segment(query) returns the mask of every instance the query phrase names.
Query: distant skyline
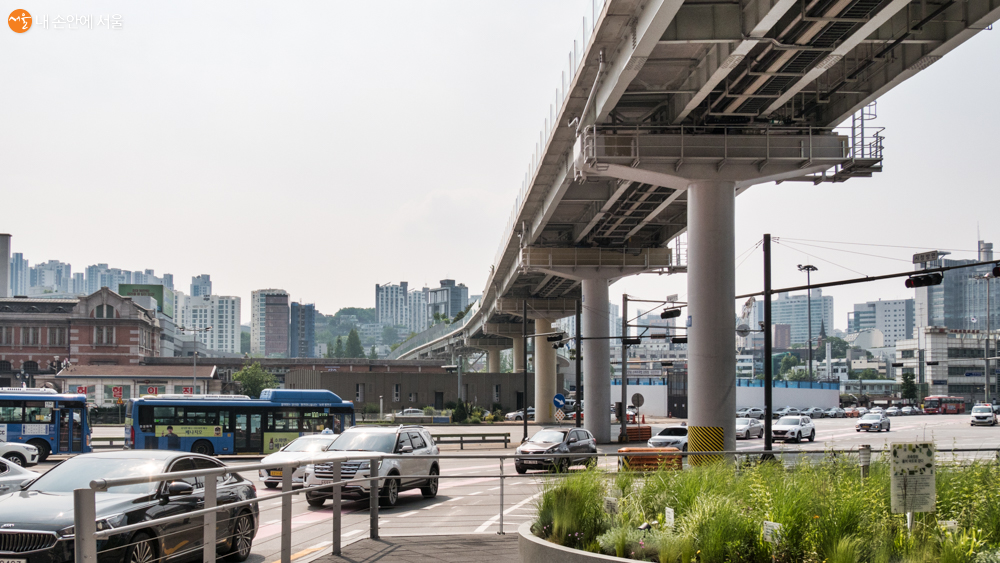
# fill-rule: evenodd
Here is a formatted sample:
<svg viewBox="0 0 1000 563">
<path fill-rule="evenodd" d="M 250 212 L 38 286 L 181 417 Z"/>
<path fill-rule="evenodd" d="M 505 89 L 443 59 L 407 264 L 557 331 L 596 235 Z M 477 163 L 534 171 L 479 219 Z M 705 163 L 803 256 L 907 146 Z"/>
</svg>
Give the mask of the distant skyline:
<svg viewBox="0 0 1000 563">
<path fill-rule="evenodd" d="M 193 275 L 211 274 L 214 293 L 243 297 L 243 318 L 248 319 L 251 290 L 275 287 L 328 315 L 345 306 L 374 307 L 372 285 L 408 281 L 412 287 L 433 287 L 446 277 L 467 284 L 470 295 L 481 294 L 517 191 L 584 15 L 590 18 L 591 1 L 476 3 L 444 1 L 431 4 L 391 2 L 378 11 L 375 33 L 369 5 L 302 1 L 285 18 L 232 1 L 159 5 L 109 0 L 100 11 L 122 14 L 122 30 L 60 30 L 35 28 L 24 34 L 0 33 L 8 79 L 4 86 L 5 127 L 0 130 L 0 201 L 4 202 L 0 230 L 13 235 L 12 248 L 35 264 L 52 259 L 70 263 L 76 273 L 95 263 L 174 274 L 175 286 L 184 291 Z M 737 198 L 737 254 L 752 247 L 765 231 L 785 241 L 774 246 L 774 287 L 805 284 L 795 264 L 810 262 L 819 267 L 814 282 L 909 270 L 913 252 L 954 248 L 953 258 L 975 258 L 977 236 L 1000 247 L 994 132 L 1000 128 L 1000 105 L 989 103 L 1000 82 L 981 62 L 1000 52 L 1000 33 L 986 30 L 879 100 L 876 126 L 885 127 L 885 172 L 840 184 L 791 183 L 756 186 Z M 854 302 L 914 297 L 899 279 L 823 291 L 835 298 L 834 327 L 843 329 Z M 687 294 L 684 276 L 643 275 L 622 280 L 611 287 L 611 302 L 620 303 L 623 290 L 642 299 Z M 737 270 L 737 294 L 761 290 L 761 261 L 758 249 Z M 80 12 L 79 3 L 56 0 L 32 10 L 36 17 Z M 804 240 L 886 244 L 912 248 L 835 245 Z M 840 248 L 884 258 L 828 250 L 805 244 Z M 7 13 L 21 5 L 0 0 Z"/>
</svg>

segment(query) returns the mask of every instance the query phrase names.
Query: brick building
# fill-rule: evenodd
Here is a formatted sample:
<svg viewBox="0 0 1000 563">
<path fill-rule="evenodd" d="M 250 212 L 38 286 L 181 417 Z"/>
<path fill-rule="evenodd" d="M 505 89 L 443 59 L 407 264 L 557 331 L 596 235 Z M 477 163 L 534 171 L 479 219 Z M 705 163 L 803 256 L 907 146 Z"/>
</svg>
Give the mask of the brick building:
<svg viewBox="0 0 1000 563">
<path fill-rule="evenodd" d="M 29 374 L 54 373 L 64 364 L 95 365 L 124 365 L 137 364 L 147 356 L 159 356 L 159 339 L 160 327 L 154 311 L 140 306 L 130 298 L 121 296 L 106 287 L 88 296 L 74 299 L 0 298 L 0 386 L 19 385 L 14 375 L 23 371 Z"/>
</svg>

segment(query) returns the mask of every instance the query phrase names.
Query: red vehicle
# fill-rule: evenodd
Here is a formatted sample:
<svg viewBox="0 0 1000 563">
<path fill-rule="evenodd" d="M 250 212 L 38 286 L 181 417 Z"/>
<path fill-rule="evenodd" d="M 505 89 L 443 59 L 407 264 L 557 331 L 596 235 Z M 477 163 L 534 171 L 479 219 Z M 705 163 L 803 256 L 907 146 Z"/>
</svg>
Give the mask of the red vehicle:
<svg viewBox="0 0 1000 563">
<path fill-rule="evenodd" d="M 924 400 L 924 412 L 927 414 L 965 414 L 965 399 L 961 397 L 943 396 L 927 396 Z"/>
</svg>

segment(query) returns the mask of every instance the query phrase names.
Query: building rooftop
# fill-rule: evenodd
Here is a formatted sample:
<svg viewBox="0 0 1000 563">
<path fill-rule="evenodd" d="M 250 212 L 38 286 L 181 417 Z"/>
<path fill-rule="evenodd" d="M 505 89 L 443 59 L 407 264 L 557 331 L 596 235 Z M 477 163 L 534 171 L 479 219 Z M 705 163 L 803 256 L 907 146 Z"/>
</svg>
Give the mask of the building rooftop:
<svg viewBox="0 0 1000 563">
<path fill-rule="evenodd" d="M 57 373 L 55 377 L 73 377 L 80 378 L 87 377 L 132 378 L 139 379 L 164 378 L 191 379 L 194 374 L 191 366 L 155 365 L 74 365 L 66 368 Z M 197 370 L 197 379 L 213 379 L 216 374 L 216 367 L 212 365 L 198 365 Z"/>
</svg>

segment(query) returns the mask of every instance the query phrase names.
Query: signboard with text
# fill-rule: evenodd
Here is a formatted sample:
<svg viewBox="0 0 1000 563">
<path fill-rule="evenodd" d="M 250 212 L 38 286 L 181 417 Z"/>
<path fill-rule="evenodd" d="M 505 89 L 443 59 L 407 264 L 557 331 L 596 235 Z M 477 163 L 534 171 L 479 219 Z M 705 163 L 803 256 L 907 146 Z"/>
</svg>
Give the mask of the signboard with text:
<svg viewBox="0 0 1000 563">
<path fill-rule="evenodd" d="M 918 443 L 901 443 L 891 444 L 891 508 L 893 513 L 924 512 L 934 512 L 936 501 L 935 474 L 935 448 L 932 442 L 920 442 Z"/>
<path fill-rule="evenodd" d="M 87 394 L 87 386 L 76 386 L 76 393 L 81 394 Z"/>
<path fill-rule="evenodd" d="M 121 386 L 113 386 L 112 389 L 112 397 L 116 399 L 120 399 L 123 398 L 123 387 Z"/>
</svg>

